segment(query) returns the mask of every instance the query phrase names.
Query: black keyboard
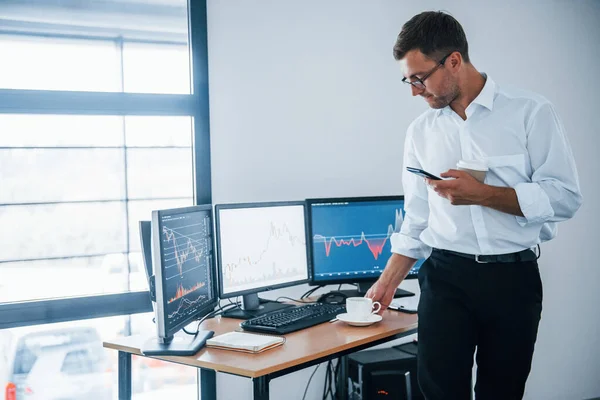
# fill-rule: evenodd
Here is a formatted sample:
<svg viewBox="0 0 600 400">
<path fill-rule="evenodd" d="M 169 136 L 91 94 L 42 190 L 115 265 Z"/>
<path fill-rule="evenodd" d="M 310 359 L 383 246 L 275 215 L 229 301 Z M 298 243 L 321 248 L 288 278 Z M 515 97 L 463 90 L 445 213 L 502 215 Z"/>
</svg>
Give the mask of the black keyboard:
<svg viewBox="0 0 600 400">
<path fill-rule="evenodd" d="M 339 305 L 320 303 L 315 303 L 287 308 L 249 319 L 239 325 L 245 330 L 267 333 L 284 334 L 303 329 L 332 320 L 338 315 L 347 311 L 344 305 Z"/>
</svg>

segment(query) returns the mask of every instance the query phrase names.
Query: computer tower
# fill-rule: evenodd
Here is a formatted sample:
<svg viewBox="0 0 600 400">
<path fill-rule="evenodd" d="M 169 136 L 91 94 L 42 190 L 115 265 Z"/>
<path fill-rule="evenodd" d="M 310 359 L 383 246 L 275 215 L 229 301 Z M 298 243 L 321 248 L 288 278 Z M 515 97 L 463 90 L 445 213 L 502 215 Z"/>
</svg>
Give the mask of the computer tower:
<svg viewBox="0 0 600 400">
<path fill-rule="evenodd" d="M 416 357 L 417 355 L 418 349 L 418 345 L 416 341 L 412 341 L 412 342 L 405 343 L 400 345 L 394 346 L 392 348 L 412 355 Z"/>
<path fill-rule="evenodd" d="M 421 391 L 418 384 L 417 367 L 417 359 L 418 345 L 416 341 L 412 341 L 407 343 L 391 347 L 394 349 L 407 354 L 413 356 L 413 362 L 412 366 L 410 370 L 411 374 L 411 383 L 413 400 L 424 400 L 424 396 Z"/>
<path fill-rule="evenodd" d="M 418 387 L 416 372 L 417 374 L 416 355 L 392 348 L 359 352 L 348 356 L 348 387 L 349 399 L 354 400 L 388 399 L 401 400 L 413 400 L 424 399 Z"/>
</svg>

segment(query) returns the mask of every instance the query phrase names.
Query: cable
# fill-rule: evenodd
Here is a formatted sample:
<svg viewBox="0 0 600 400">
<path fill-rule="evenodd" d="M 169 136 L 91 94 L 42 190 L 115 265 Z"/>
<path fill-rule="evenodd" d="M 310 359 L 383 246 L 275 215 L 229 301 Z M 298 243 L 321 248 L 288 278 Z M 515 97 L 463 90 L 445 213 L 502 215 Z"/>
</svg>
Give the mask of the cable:
<svg viewBox="0 0 600 400">
<path fill-rule="evenodd" d="M 327 389 L 324 394 L 323 399 L 324 400 L 330 395 L 333 400 L 338 400 L 339 378 L 340 366 L 340 360 L 338 359 L 334 367 L 334 360 L 330 360 L 329 365 L 329 369 L 327 377 L 328 379 L 328 385 Z"/>
<path fill-rule="evenodd" d="M 537 244 L 538 252 L 538 254 L 536 260 L 538 260 L 541 256 L 541 248 L 539 244 Z"/>
<path fill-rule="evenodd" d="M 224 307 L 218 306 L 219 308 L 218 310 L 214 310 L 203 317 L 199 319 L 197 327 L 195 332 L 188 331 L 185 327 L 181 329 L 188 335 L 196 336 L 200 331 L 200 327 L 201 323 L 205 321 L 206 319 L 215 317 L 222 314 L 227 311 L 228 311 L 237 307 L 237 305 L 232 303 L 233 304 L 227 305 Z M 232 307 L 229 306 L 234 306 Z"/>
<path fill-rule="evenodd" d="M 310 289 L 301 296 L 300 299 L 304 299 L 310 296 L 311 295 L 317 290 L 325 286 L 321 285 L 319 285 L 315 287 L 311 289 Z"/>
<path fill-rule="evenodd" d="M 338 394 L 337 387 L 337 371 L 336 369 L 339 362 L 335 364 L 335 368 L 333 364 L 334 362 L 332 359 L 332 369 L 331 390 L 331 396 L 333 400 L 337 399 L 337 392 Z"/>
<path fill-rule="evenodd" d="M 224 312 L 232 310 L 241 306 L 238 300 L 239 295 L 234 303 L 230 298 L 226 299 L 230 302 L 223 307 L 219 302 L 217 306 L 219 310 L 214 310 L 205 316 L 200 319 L 195 332 L 188 331 L 185 327 L 181 330 L 189 335 L 195 336 L 199 333 L 200 329 L 199 328 L 201 323 L 208 318 L 215 317 L 224 313 Z M 152 320 L 153 323 L 157 323 L 155 317 L 153 317 Z"/>
<path fill-rule="evenodd" d="M 275 302 L 279 302 L 279 299 L 286 299 L 297 303 L 306 304 L 310 304 L 317 303 L 317 301 L 303 301 L 302 299 L 298 300 L 285 296 L 279 296 L 275 301 Z"/>
<path fill-rule="evenodd" d="M 323 395 L 322 399 L 325 400 L 327 396 L 330 389 L 329 385 L 327 384 L 329 383 L 330 367 L 331 360 L 330 359 L 327 363 L 323 389 Z"/>
<path fill-rule="evenodd" d="M 319 368 L 321 364 L 319 364 L 312 373 L 308 381 L 303 395 L 302 400 L 305 400 L 308 389 L 310 385 L 312 379 L 316 372 Z"/>
<path fill-rule="evenodd" d="M 340 385 L 344 385 L 347 383 L 343 382 L 340 382 L 341 378 L 341 367 L 340 369 L 341 363 L 341 359 L 338 359 L 334 369 L 334 392 L 333 399 L 336 400 L 338 399 L 338 389 L 340 389 Z"/>
<path fill-rule="evenodd" d="M 196 330 L 196 335 L 200 330 L 200 326 L 202 322 L 209 318 L 213 318 L 224 313 L 226 311 L 236 308 L 235 306 L 233 307 L 225 308 L 221 308 L 221 306 L 219 311 L 212 311 L 214 312 L 208 314 L 199 320 Z"/>
<path fill-rule="evenodd" d="M 234 304 L 238 306 L 240 306 L 240 303 L 238 299 L 239 299 L 239 296 L 236 296 L 235 301 L 234 303 L 231 299 L 231 298 L 226 299 L 228 300 L 230 304 Z"/>
<path fill-rule="evenodd" d="M 200 319 L 199 321 L 195 332 L 191 332 L 186 330 L 185 327 L 181 329 L 187 334 L 190 335 L 195 336 L 199 333 L 200 329 L 200 324 L 207 318 L 215 316 L 216 315 L 212 315 L 217 311 L 212 311 Z"/>
<path fill-rule="evenodd" d="M 310 289 L 303 294 L 302 294 L 300 298 L 303 299 L 307 297 L 308 297 L 309 294 L 315 291 L 316 288 L 312 288 Z"/>
<path fill-rule="evenodd" d="M 334 399 L 334 395 L 332 387 L 333 374 L 332 370 L 333 366 L 332 360 L 329 360 L 327 364 L 327 370 L 325 379 L 324 384 L 324 390 L 322 400 L 326 400 L 329 395 Z"/>
<path fill-rule="evenodd" d="M 182 328 L 182 331 L 189 335 L 194 336 L 196 336 L 198 332 L 191 332 L 186 330 L 185 328 L 186 327 Z"/>
<path fill-rule="evenodd" d="M 219 309 L 223 312 L 235 309 L 240 307 L 240 303 L 237 300 L 237 296 L 236 298 L 236 302 L 232 302 L 230 299 L 226 299 L 229 301 L 229 304 L 225 305 L 225 307 L 230 307 L 231 308 L 225 308 L 222 306 L 221 305 L 219 301 Z M 232 307 L 229 306 L 234 306 Z"/>
</svg>

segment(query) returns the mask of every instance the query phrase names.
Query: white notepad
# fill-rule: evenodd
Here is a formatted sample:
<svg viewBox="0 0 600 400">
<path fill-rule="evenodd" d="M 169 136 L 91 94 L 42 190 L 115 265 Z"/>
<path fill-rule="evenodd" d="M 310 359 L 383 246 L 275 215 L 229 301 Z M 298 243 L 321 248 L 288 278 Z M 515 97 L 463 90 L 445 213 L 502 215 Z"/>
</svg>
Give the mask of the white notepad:
<svg viewBox="0 0 600 400">
<path fill-rule="evenodd" d="M 284 337 L 262 335 L 242 332 L 238 332 L 234 331 L 213 337 L 207 340 L 206 346 L 209 347 L 248 352 L 255 353 L 261 352 L 281 345 L 286 341 Z"/>
</svg>

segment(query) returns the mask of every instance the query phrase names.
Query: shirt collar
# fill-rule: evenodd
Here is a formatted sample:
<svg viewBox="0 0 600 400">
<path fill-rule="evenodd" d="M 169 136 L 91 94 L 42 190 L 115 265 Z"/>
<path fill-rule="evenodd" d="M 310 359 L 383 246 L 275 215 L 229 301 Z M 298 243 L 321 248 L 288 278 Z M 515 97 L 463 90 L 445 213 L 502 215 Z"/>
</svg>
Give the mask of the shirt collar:
<svg viewBox="0 0 600 400">
<path fill-rule="evenodd" d="M 493 107 L 493 103 L 496 90 L 496 83 L 485 73 L 480 73 L 486 80 L 484 86 L 477 97 L 472 101 L 472 103 L 478 104 L 492 111 Z M 438 116 L 443 113 L 446 114 L 450 114 L 453 110 L 448 106 L 445 107 L 436 111 Z"/>
<path fill-rule="evenodd" d="M 495 82 L 489 77 L 488 77 L 486 73 L 482 73 L 482 75 L 486 80 L 484 86 L 479 94 L 473 101 L 473 103 L 479 104 L 483 106 L 492 111 L 495 92 L 496 86 Z"/>
</svg>

